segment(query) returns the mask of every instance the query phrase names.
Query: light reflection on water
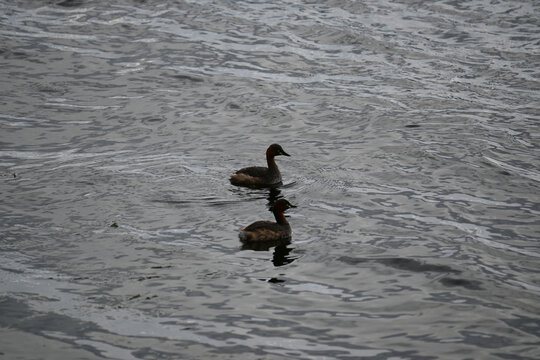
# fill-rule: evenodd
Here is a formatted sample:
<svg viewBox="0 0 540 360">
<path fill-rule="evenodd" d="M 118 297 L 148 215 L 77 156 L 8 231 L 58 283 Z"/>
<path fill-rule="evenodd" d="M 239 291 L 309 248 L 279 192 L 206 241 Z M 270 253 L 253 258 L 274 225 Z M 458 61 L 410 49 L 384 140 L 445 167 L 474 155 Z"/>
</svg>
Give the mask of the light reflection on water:
<svg viewBox="0 0 540 360">
<path fill-rule="evenodd" d="M 335 3 L 197 2 L 165 3 L 124 1 L 118 4 L 69 0 L 56 4 L 2 2 L 0 21 L 3 90 L 0 94 L 0 226 L 2 230 L 0 260 L 0 327 L 14 335 L 36 335 L 45 342 L 61 341 L 71 356 L 126 359 L 175 358 L 315 358 L 432 359 L 479 358 L 530 359 L 540 356 L 535 345 L 540 337 L 538 260 L 539 172 L 537 5 L 532 2 L 349 2 Z M 299 207 L 287 214 L 293 230 L 292 242 L 247 248 L 238 241 L 238 229 L 252 221 L 273 218 L 268 206 L 283 196 Z M 277 141 L 293 156 L 278 160 L 285 185 L 273 191 L 235 188 L 227 181 L 233 170 L 246 166 L 263 165 L 266 146 Z M 33 349 L 5 344 L 5 356 L 36 357 Z"/>
</svg>

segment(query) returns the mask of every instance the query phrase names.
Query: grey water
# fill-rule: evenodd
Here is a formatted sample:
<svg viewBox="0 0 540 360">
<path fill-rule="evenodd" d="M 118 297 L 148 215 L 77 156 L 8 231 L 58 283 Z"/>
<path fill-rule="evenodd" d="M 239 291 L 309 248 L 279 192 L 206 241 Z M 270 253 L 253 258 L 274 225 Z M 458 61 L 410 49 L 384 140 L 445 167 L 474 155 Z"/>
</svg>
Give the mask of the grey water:
<svg viewBox="0 0 540 360">
<path fill-rule="evenodd" d="M 540 351 L 540 3 L 533 1 L 414 1 L 402 0 L 334 1 L 104 1 L 100 0 L 0 1 L 0 359 L 539 359 Z M 290 243 L 264 247 L 242 247 L 237 230 L 255 220 L 272 220 L 268 207 L 281 196 L 298 206 L 287 213 L 293 233 Z M 265 164 L 265 149 L 278 142 L 292 157 L 277 157 L 284 183 L 276 190 L 238 188 L 229 184 L 228 177 L 240 167 Z"/>
</svg>

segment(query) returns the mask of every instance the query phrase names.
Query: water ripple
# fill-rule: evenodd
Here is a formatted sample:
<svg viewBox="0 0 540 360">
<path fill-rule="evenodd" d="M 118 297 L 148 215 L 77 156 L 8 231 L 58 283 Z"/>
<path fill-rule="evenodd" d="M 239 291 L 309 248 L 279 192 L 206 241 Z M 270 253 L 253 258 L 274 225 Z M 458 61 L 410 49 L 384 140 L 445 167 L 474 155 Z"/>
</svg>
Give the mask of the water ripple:
<svg viewBox="0 0 540 360">
<path fill-rule="evenodd" d="M 362 2 L 124 1 L 113 3 L 101 1 L 11 2 L 0 0 L 0 54 L 3 58 L 0 125 L 0 221 L 2 229 L 0 323 L 10 347 L 1 350 L 10 358 L 36 358 L 35 347 L 19 345 L 40 343 L 74 357 L 149 358 L 396 358 L 419 359 L 490 358 L 538 358 L 538 286 L 539 144 L 538 115 L 538 3 L 514 1 L 424 2 L 366 0 Z M 273 218 L 267 206 L 282 196 L 299 206 L 288 217 L 294 235 L 289 243 L 242 247 L 237 230 L 250 221 Z M 278 191 L 239 189 L 229 183 L 228 178 L 239 167 L 265 164 L 265 149 L 278 141 L 292 156 L 277 158 L 284 184 Z"/>
</svg>

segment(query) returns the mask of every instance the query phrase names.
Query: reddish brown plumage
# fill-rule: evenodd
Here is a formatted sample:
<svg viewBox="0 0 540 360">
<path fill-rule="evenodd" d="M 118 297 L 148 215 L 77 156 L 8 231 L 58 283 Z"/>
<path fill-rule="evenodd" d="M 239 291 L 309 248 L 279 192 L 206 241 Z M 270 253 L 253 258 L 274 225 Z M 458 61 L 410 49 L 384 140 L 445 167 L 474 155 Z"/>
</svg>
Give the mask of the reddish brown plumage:
<svg viewBox="0 0 540 360">
<path fill-rule="evenodd" d="M 267 163 L 268 167 L 248 167 L 238 170 L 230 179 L 231 184 L 238 186 L 255 187 L 269 187 L 281 184 L 282 178 L 278 167 L 274 158 L 280 155 L 290 156 L 282 148 L 279 144 L 272 144 L 267 148 L 266 155 Z"/>
<path fill-rule="evenodd" d="M 274 205 L 273 212 L 276 222 L 264 221 L 257 221 L 241 229 L 239 236 L 242 242 L 264 242 L 289 239 L 291 236 L 291 228 L 284 214 L 286 210 L 295 206 L 291 204 L 285 199 L 278 199 Z"/>
</svg>

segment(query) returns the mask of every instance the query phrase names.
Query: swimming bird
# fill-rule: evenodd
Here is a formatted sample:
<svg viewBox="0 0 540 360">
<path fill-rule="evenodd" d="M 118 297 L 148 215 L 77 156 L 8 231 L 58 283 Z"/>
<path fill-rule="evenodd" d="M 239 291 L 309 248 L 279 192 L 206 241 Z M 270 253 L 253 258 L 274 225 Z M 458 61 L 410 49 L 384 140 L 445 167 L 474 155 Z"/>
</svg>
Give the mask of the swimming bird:
<svg viewBox="0 0 540 360">
<path fill-rule="evenodd" d="M 255 222 L 241 229 L 239 236 L 240 240 L 245 243 L 262 242 L 267 242 L 290 239 L 291 235 L 291 228 L 284 214 L 287 209 L 296 207 L 285 199 L 280 199 L 275 202 L 272 209 L 276 222 L 266 221 L 263 220 Z"/>
<path fill-rule="evenodd" d="M 277 165 L 274 159 L 275 157 L 280 155 L 289 156 L 279 144 L 271 144 L 266 151 L 267 167 L 258 166 L 242 168 L 232 175 L 230 179 L 231 184 L 238 186 L 255 187 L 269 187 L 281 185 L 282 179 L 281 174 Z"/>
</svg>

